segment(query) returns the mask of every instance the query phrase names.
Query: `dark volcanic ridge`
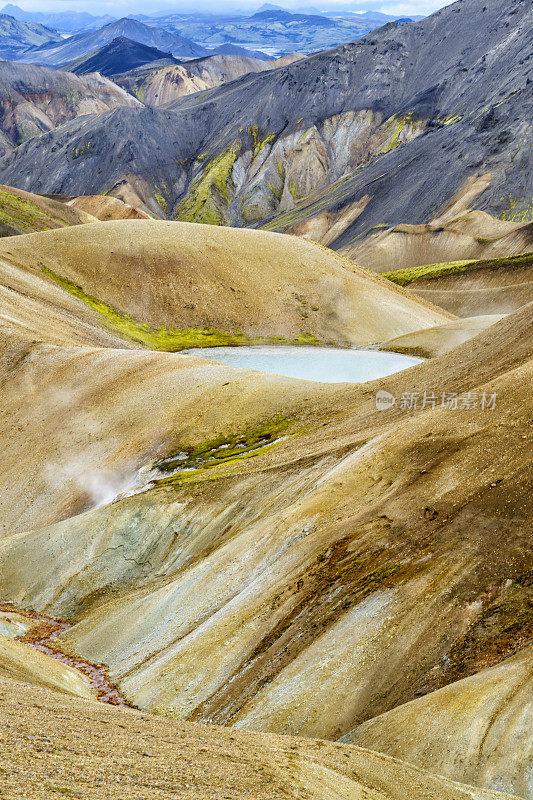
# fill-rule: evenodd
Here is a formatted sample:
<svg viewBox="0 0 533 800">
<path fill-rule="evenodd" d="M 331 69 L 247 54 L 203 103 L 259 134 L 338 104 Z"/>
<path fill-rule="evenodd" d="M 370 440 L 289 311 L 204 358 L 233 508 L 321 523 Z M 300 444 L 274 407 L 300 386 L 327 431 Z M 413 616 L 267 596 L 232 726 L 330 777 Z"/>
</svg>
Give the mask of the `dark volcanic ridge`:
<svg viewBox="0 0 533 800">
<path fill-rule="evenodd" d="M 168 218 L 222 224 L 267 226 L 276 230 L 288 230 L 323 213 L 333 219 L 350 207 L 353 214 L 328 244 L 341 249 L 374 229 L 402 222 L 421 223 L 435 217 L 464 186 L 466 181 L 486 174 L 484 189 L 472 197 L 475 206 L 507 220 L 526 220 L 533 212 L 533 124 L 533 9 L 519 0 L 461 0 L 416 24 L 390 23 L 358 41 L 269 72 L 251 74 L 217 88 L 176 100 L 164 109 L 122 109 L 69 124 L 26 143 L 0 161 L 0 181 L 34 191 L 74 194 L 110 191 Z"/>
<path fill-rule="evenodd" d="M 66 65 L 65 69 L 80 75 L 98 72 L 106 76 L 110 76 L 132 70 L 150 63 L 163 60 L 170 63 L 179 63 L 170 53 L 166 53 L 156 48 L 145 45 L 122 36 L 116 38 L 109 44 L 88 56 L 74 61 Z"/>
</svg>

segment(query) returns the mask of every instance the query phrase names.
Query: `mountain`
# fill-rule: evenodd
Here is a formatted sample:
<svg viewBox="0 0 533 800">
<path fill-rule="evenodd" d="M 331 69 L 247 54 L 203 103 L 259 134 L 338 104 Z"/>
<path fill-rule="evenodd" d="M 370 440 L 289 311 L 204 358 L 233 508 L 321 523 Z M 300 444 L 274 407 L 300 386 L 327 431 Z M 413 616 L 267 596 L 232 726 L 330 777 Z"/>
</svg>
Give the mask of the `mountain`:
<svg viewBox="0 0 533 800">
<path fill-rule="evenodd" d="M 157 19 L 159 24 L 210 48 L 220 44 L 230 43 L 250 49 L 258 49 L 277 57 L 289 52 L 311 53 L 357 39 L 383 23 L 381 19 L 370 19 L 362 15 L 338 13 L 332 15 L 299 13 L 275 8 L 263 10 L 249 16 L 242 13 L 226 15 L 169 14 Z"/>
<path fill-rule="evenodd" d="M 176 61 L 169 53 L 165 53 L 155 48 L 144 45 L 121 36 L 116 38 L 109 44 L 97 51 L 65 65 L 65 70 L 81 75 L 97 72 L 105 76 L 109 76 L 119 73 L 125 72 L 155 61 Z"/>
<path fill-rule="evenodd" d="M 370 20 L 374 22 L 377 22 L 382 25 L 387 22 L 394 21 L 395 17 L 391 15 L 381 12 L 373 10 L 361 12 L 345 12 L 347 13 L 351 13 L 361 17 L 367 20 Z"/>
<path fill-rule="evenodd" d="M 265 10 L 253 14 L 251 20 L 268 20 L 274 22 L 291 23 L 298 22 L 327 27 L 335 26 L 335 22 L 329 18 L 321 15 L 311 15 L 285 11 L 286 10 Z"/>
<path fill-rule="evenodd" d="M 256 13 L 259 13 L 265 11 L 284 11 L 283 7 L 275 4 L 268 3 L 264 3 L 258 8 Z"/>
<path fill-rule="evenodd" d="M 248 49 L 229 43 L 215 47 L 212 52 L 216 54 L 237 55 L 249 58 L 253 58 L 261 60 L 274 60 L 274 57 L 257 50 L 246 50 Z"/>
<path fill-rule="evenodd" d="M 57 130 L 19 148 L 16 158 L 8 155 L 0 162 L 0 179 L 23 189 L 72 194 L 99 193 L 127 181 L 133 193 L 128 200 L 177 219 L 261 226 L 324 240 L 336 249 L 344 249 L 372 232 L 401 223 L 425 224 L 462 196 L 470 205 L 509 221 L 526 221 L 531 213 L 532 179 L 530 142 L 533 116 L 532 67 L 525 56 L 531 34 L 533 10 L 517 0 L 501 0 L 488 6 L 481 0 L 463 0 L 417 23 L 388 25 L 353 44 L 317 54 L 283 68 L 244 77 L 204 93 L 182 98 L 163 110 L 123 109 Z M 74 148 L 84 152 L 89 140 L 94 148 L 79 160 L 68 157 Z M 154 198 L 163 185 L 164 207 Z"/>
<path fill-rule="evenodd" d="M 20 60 L 26 63 L 33 63 L 54 67 L 64 65 L 96 51 L 109 44 L 118 37 L 123 37 L 173 55 L 186 58 L 204 55 L 206 51 L 200 46 L 178 34 L 171 33 L 161 28 L 148 26 L 138 21 L 128 18 L 124 18 L 108 24 L 96 32 L 81 33 L 71 37 L 58 46 L 35 49 L 25 53 Z"/>
<path fill-rule="evenodd" d="M 47 27 L 67 32 L 72 32 L 101 26 L 111 22 L 113 18 L 106 16 L 97 17 L 85 12 L 59 12 L 55 13 L 37 12 L 28 12 L 12 4 L 8 4 L 3 7 L 0 13 L 9 15 L 21 21 L 38 23 Z"/>
<path fill-rule="evenodd" d="M 0 58 L 13 58 L 30 48 L 49 45 L 63 41 L 59 33 L 37 23 L 20 21 L 11 16 L 0 14 Z"/>
<path fill-rule="evenodd" d="M 10 62 L 0 62 L 0 152 L 5 153 L 32 137 L 41 135 L 66 122 L 83 116 L 100 113 L 119 106 L 139 107 L 140 103 L 122 89 L 102 76 L 94 75 L 83 77 L 42 67 Z"/>
<path fill-rule="evenodd" d="M 276 68 L 301 58 L 294 55 L 275 60 L 262 60 L 234 55 L 226 55 L 218 54 L 173 65 L 169 59 L 164 63 L 149 64 L 121 74 L 113 76 L 113 81 L 147 105 L 156 107 L 165 105 L 182 96 L 212 88 L 247 74 Z"/>
</svg>

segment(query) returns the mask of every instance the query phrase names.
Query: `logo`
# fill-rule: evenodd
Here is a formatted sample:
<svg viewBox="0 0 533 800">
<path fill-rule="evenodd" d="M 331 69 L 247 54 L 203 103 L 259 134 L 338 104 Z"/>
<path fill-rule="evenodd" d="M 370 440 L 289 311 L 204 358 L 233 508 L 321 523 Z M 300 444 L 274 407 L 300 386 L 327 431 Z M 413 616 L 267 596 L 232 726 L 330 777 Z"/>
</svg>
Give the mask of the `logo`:
<svg viewBox="0 0 533 800">
<path fill-rule="evenodd" d="M 387 410 L 391 408 L 395 405 L 396 400 L 394 396 L 388 392 L 383 390 L 379 390 L 376 394 L 375 403 L 378 411 L 383 411 Z"/>
</svg>

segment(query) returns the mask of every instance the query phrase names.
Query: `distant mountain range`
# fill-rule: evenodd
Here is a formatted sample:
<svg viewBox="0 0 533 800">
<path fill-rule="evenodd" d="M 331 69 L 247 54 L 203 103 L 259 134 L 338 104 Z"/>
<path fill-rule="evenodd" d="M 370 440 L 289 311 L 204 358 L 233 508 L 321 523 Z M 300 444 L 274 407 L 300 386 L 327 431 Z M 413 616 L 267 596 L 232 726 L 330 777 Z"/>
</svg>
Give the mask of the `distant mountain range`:
<svg viewBox="0 0 533 800">
<path fill-rule="evenodd" d="M 53 28 L 65 32 L 74 32 L 84 29 L 97 29 L 114 20 L 114 18 L 108 15 L 102 16 L 95 16 L 86 12 L 44 12 L 26 11 L 15 5 L 11 4 L 6 4 L 0 13 L 9 15 L 21 21 L 39 23 L 47 27 Z"/>
<path fill-rule="evenodd" d="M 17 57 L 29 48 L 51 45 L 64 41 L 60 34 L 38 23 L 20 21 L 11 16 L 4 14 L 0 14 L 0 58 L 9 59 Z"/>
<path fill-rule="evenodd" d="M 156 23 L 181 34 L 207 47 L 231 42 L 248 48 L 255 48 L 276 55 L 298 51 L 308 53 L 330 48 L 359 38 L 384 23 L 394 20 L 394 16 L 380 15 L 373 11 L 362 14 L 336 13 L 294 13 L 279 7 L 263 6 L 259 11 L 249 16 L 240 15 L 214 16 L 195 14 L 174 13 L 159 18 Z"/>
<path fill-rule="evenodd" d="M 79 59 L 102 48 L 119 35 L 181 58 L 200 57 L 208 52 L 230 52 L 226 49 L 231 46 L 240 50 L 232 50 L 232 54 L 263 59 L 296 52 L 307 53 L 329 48 L 359 38 L 385 22 L 393 20 L 392 16 L 370 10 L 361 13 L 343 12 L 320 12 L 312 7 L 299 11 L 290 11 L 274 4 L 266 4 L 254 13 L 247 14 L 243 12 L 223 15 L 216 15 L 197 12 L 175 13 L 157 16 L 133 14 L 118 20 L 108 16 L 96 16 L 86 12 L 34 12 L 26 11 L 13 4 L 7 4 L 3 10 L 20 33 L 19 41 L 13 32 L 7 31 L 4 40 L 4 58 L 22 58 L 25 62 L 57 67 Z M 65 41 L 64 34 L 69 34 L 70 38 Z M 33 25 L 33 38 L 29 33 Z M 42 30 L 51 31 L 46 36 Z M 59 42 L 61 47 L 52 46 Z"/>
<path fill-rule="evenodd" d="M 327 27 L 335 26 L 336 23 L 329 17 L 322 15 L 312 15 L 286 11 L 282 9 L 280 10 L 264 10 L 254 14 L 251 17 L 252 20 L 269 20 L 275 22 L 287 23 L 292 24 L 295 22 L 302 22 L 311 25 Z"/>
<path fill-rule="evenodd" d="M 177 33 L 173 33 L 159 27 L 150 27 L 136 20 L 124 18 L 108 24 L 96 32 L 89 32 L 75 35 L 65 40 L 61 39 L 61 44 L 54 43 L 50 48 L 45 46 L 26 52 L 21 60 L 27 63 L 31 63 L 53 67 L 61 66 L 99 50 L 110 43 L 118 37 L 124 37 L 142 44 L 171 54 L 176 57 L 191 58 L 202 56 L 206 54 L 207 50 L 201 46 Z"/>
</svg>

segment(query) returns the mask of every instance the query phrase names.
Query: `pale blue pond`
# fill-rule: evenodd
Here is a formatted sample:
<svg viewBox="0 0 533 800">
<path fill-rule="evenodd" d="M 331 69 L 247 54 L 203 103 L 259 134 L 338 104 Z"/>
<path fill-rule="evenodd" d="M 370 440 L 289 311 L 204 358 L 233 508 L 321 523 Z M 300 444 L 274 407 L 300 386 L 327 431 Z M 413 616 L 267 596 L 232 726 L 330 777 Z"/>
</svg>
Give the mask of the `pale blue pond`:
<svg viewBox="0 0 533 800">
<path fill-rule="evenodd" d="M 238 346 L 226 347 L 193 348 L 184 353 L 210 359 L 230 366 L 323 383 L 339 383 L 346 382 L 357 383 L 369 381 L 396 373 L 421 362 L 419 358 L 394 353 L 360 349 L 348 349 L 308 346 Z"/>
</svg>

